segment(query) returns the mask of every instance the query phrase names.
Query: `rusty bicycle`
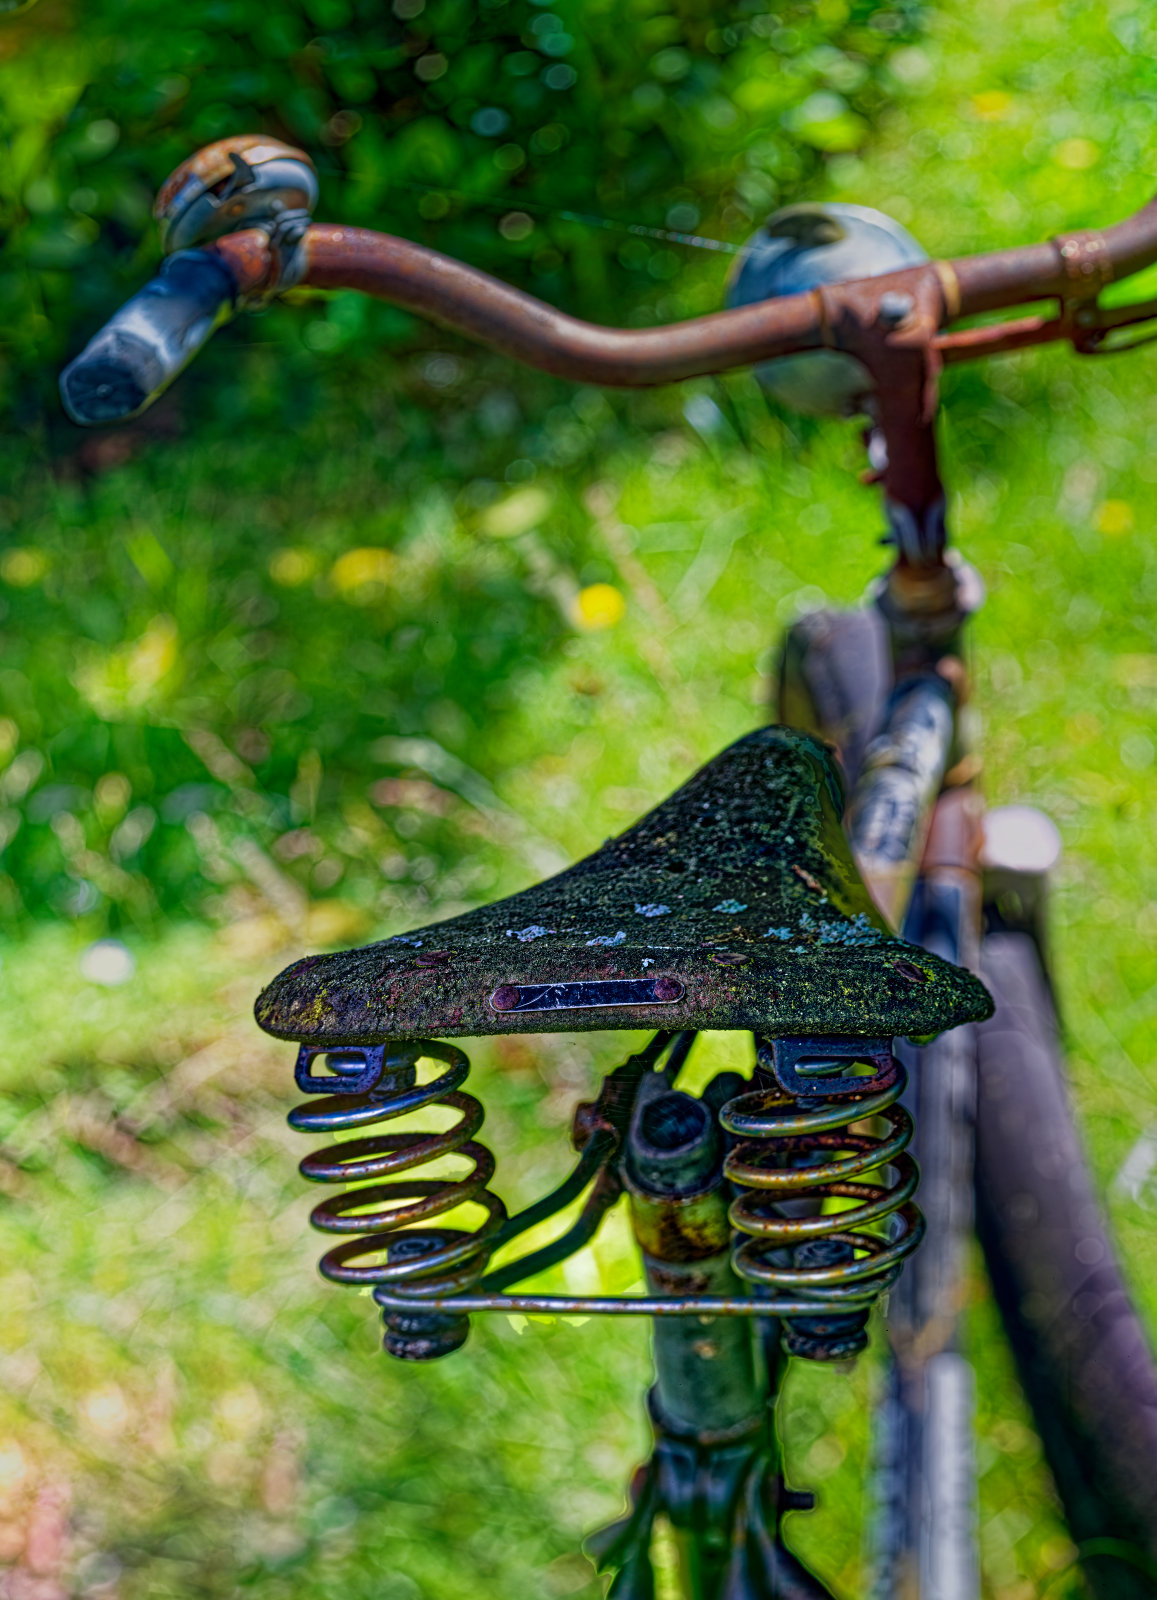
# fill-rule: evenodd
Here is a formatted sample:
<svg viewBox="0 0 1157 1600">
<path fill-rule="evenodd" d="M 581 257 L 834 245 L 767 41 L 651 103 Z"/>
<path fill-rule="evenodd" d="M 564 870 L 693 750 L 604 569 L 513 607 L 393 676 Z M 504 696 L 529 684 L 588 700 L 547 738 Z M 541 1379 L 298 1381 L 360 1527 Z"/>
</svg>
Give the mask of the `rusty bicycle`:
<svg viewBox="0 0 1157 1600">
<path fill-rule="evenodd" d="M 633 826 L 563 872 L 503 900 L 353 951 L 300 958 L 257 999 L 257 1023 L 297 1047 L 295 1129 L 329 1141 L 300 1164 L 307 1180 L 334 1188 L 311 1218 L 329 1240 L 322 1275 L 373 1290 L 390 1356 L 419 1363 L 460 1351 L 474 1317 L 500 1311 L 650 1316 L 654 1321 L 653 1454 L 633 1479 L 627 1515 L 588 1543 L 617 1600 L 653 1597 L 652 1534 L 660 1518 L 677 1534 L 685 1595 L 696 1600 L 816 1600 L 831 1593 L 788 1548 L 782 1523 L 812 1498 L 787 1484 L 775 1408 L 788 1360 L 847 1361 L 865 1347 L 871 1307 L 887 1295 L 887 1382 L 874 1423 L 873 1593 L 933 1600 L 968 1600 L 981 1592 L 972 1511 L 971 1372 L 957 1335 L 967 1243 L 974 1228 L 1090 1589 L 1105 1600 L 1157 1594 L 1157 1371 L 1101 1218 L 1067 1101 L 1046 957 L 1044 889 L 1058 844 L 1048 820 L 1018 807 L 985 814 L 967 734 L 967 627 L 983 596 L 979 578 L 949 545 L 936 449 L 937 380 L 942 366 L 1063 339 L 1083 356 L 1128 346 L 1157 314 L 1157 301 L 1106 309 L 1100 291 L 1157 260 L 1157 201 L 1119 225 L 980 256 L 931 262 L 902 227 L 863 206 L 798 206 L 776 214 L 757 235 L 731 282 L 729 309 L 676 326 L 624 331 L 579 322 L 457 261 L 399 238 L 312 220 L 318 181 L 304 153 L 257 134 L 200 150 L 161 189 L 156 208 L 167 258 L 159 275 L 115 315 L 61 375 L 65 409 L 82 425 L 117 422 L 146 408 L 226 319 L 297 286 L 361 289 L 562 378 L 615 386 L 656 385 L 751 364 L 782 404 L 864 419 L 870 481 L 880 484 L 894 560 L 862 610 L 812 613 L 790 629 L 780 657 L 777 721 L 733 743 Z M 461 1039 L 496 1033 L 653 1030 L 574 1114 L 575 1169 L 557 1189 L 513 1216 L 500 1198 Z M 646 1276 L 643 1296 L 538 1293 L 535 1278 L 584 1246 L 624 1196 Z M 720 1070 L 698 1097 L 677 1087 L 682 1065 L 722 1030 L 752 1036 L 750 1075 Z M 380 1130 L 435 1104 L 457 1116 L 444 1131 Z M 518 1255 L 515 1240 L 583 1202 L 553 1241 Z M 992 314 L 1041 302 L 1054 307 L 1001 321 Z M 1048 1161 L 1022 1158 L 1028 1129 Z"/>
</svg>

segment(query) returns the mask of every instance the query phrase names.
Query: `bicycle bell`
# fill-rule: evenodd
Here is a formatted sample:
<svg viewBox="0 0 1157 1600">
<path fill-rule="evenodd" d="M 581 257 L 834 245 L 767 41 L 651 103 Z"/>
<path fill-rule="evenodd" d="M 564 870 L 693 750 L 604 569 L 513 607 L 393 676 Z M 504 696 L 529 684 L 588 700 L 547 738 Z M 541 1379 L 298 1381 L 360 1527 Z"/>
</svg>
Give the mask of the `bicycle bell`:
<svg viewBox="0 0 1157 1600">
<path fill-rule="evenodd" d="M 217 238 L 246 227 L 272 228 L 298 215 L 306 221 L 318 198 L 318 182 L 312 162 L 303 152 L 269 136 L 249 135 L 223 139 L 204 148 L 176 169 L 159 191 L 154 209 L 165 254 L 202 246 Z"/>
<path fill-rule="evenodd" d="M 886 274 L 928 261 L 927 254 L 901 224 L 880 211 L 851 203 L 800 204 L 775 212 L 751 240 L 728 284 L 726 302 L 730 308 L 809 291 L 830 284 Z M 875 384 L 866 367 L 854 357 L 830 349 L 777 358 L 754 369 L 765 391 L 792 410 L 817 415 L 849 416 L 862 413 Z"/>
</svg>

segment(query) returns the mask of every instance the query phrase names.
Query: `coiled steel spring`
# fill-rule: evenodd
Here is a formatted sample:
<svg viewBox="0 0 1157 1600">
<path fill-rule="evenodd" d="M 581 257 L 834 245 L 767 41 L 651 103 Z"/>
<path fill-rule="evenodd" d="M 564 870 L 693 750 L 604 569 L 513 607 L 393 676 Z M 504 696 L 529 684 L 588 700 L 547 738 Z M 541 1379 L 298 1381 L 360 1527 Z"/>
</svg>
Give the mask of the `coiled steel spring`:
<svg viewBox="0 0 1157 1600">
<path fill-rule="evenodd" d="M 741 1094 L 723 1107 L 720 1121 L 739 1141 L 727 1155 L 724 1171 L 739 1191 L 730 1208 L 731 1226 L 745 1236 L 732 1257 L 736 1272 L 773 1299 L 776 1291 L 831 1304 L 833 1314 L 784 1319 L 784 1341 L 789 1353 L 830 1361 L 855 1354 L 867 1344 L 866 1325 L 872 1302 L 895 1282 L 904 1259 L 920 1244 L 925 1221 L 912 1199 L 919 1181 L 918 1167 L 906 1150 L 914 1131 L 909 1111 L 897 1103 L 908 1081 L 902 1064 L 893 1056 L 889 1067 L 861 1093 L 823 1098 L 822 1077 L 847 1067 L 847 1061 L 813 1062 L 808 1073 L 816 1079 L 817 1096 L 796 1099 L 775 1088 Z M 887 1127 L 882 1135 L 849 1131 L 850 1125 L 878 1117 Z M 822 1203 L 833 1198 L 854 1202 L 849 1208 L 824 1214 Z M 884 1167 L 891 1169 L 891 1182 L 881 1173 L 869 1183 L 862 1176 Z M 863 1230 L 890 1218 L 887 1235 Z"/>
<path fill-rule="evenodd" d="M 302 1160 L 299 1171 L 313 1183 L 356 1185 L 344 1193 L 321 1201 L 311 1212 L 311 1225 L 327 1234 L 348 1236 L 322 1256 L 319 1269 L 327 1279 L 346 1284 L 385 1285 L 414 1297 L 414 1315 L 391 1311 L 384 1314 L 386 1350 L 407 1360 L 431 1359 L 457 1349 L 468 1335 L 467 1317 L 422 1313 L 422 1298 L 470 1289 L 482 1275 L 493 1246 L 491 1239 L 507 1218 L 505 1205 L 488 1187 L 496 1168 L 492 1152 L 474 1138 L 485 1117 L 480 1101 L 459 1089 L 471 1070 L 468 1056 L 454 1045 L 438 1041 L 416 1040 L 391 1043 L 380 1078 L 368 1093 L 334 1093 L 296 1108 L 287 1119 L 296 1131 L 334 1133 L 382 1124 L 437 1103 L 460 1112 L 459 1122 L 447 1130 L 385 1133 L 336 1143 Z M 452 1154 L 468 1159 L 474 1165 L 464 1178 L 397 1178 Z M 427 1225 L 469 1201 L 484 1207 L 487 1216 L 475 1231 Z M 367 1052 L 349 1049 L 329 1052 L 325 1061 L 336 1078 L 362 1076 Z M 428 1083 L 417 1084 L 417 1065 L 425 1057 L 445 1064 L 445 1070 Z"/>
</svg>

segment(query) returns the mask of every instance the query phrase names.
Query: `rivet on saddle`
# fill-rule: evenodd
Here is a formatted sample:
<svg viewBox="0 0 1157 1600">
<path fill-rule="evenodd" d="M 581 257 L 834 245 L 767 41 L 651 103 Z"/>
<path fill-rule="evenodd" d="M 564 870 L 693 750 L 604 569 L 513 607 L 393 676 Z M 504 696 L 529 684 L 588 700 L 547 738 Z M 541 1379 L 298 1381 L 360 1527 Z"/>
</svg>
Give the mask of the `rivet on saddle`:
<svg viewBox="0 0 1157 1600">
<path fill-rule="evenodd" d="M 764 1035 L 926 1035 L 992 1014 L 988 993 L 973 975 L 889 933 L 858 874 L 841 826 L 842 788 L 837 766 L 823 745 L 807 734 L 770 726 L 733 743 L 636 824 L 557 876 L 489 906 L 352 951 L 304 958 L 281 973 L 257 1000 L 256 1019 L 267 1032 L 292 1040 L 353 1045 L 403 1038 L 636 1028 L 745 1030 Z"/>
</svg>

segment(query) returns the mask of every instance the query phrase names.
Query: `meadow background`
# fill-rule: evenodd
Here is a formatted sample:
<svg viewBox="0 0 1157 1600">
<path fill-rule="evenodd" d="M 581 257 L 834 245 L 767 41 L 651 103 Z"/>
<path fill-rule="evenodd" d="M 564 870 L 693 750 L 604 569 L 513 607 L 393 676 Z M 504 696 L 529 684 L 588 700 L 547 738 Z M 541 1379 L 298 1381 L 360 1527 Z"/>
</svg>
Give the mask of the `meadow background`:
<svg viewBox="0 0 1157 1600">
<path fill-rule="evenodd" d="M 464 1353 L 424 1370 L 386 1362 L 371 1302 L 320 1283 L 293 1133 L 291 1053 L 256 1033 L 249 1009 L 261 982 L 300 952 L 387 934 L 516 889 L 597 845 L 768 712 L 768 675 L 783 627 L 804 609 L 856 601 L 881 565 L 879 505 L 859 484 L 856 430 L 771 413 L 747 375 L 630 397 L 552 383 L 355 296 L 304 297 L 226 330 L 158 408 L 132 428 L 82 436 L 59 413 L 54 374 L 156 263 L 150 193 L 190 148 L 228 132 L 264 128 L 306 145 L 324 175 L 320 215 L 389 228 L 449 250 L 585 315 L 641 325 L 717 307 L 730 257 L 627 231 L 629 223 L 740 244 L 769 208 L 805 196 L 853 199 L 891 211 L 935 253 L 959 254 L 1116 219 L 1147 198 L 1157 166 L 1157 19 L 1138 3 L 969 0 L 916 3 L 602 0 L 467 5 L 464 0 L 192 0 L 178 10 L 149 0 L 47 1 L 0 24 L 0 454 L 0 897 L 6 1045 L 0 1106 L 0 1586 L 9 1600 L 241 1595 L 446 1600 L 485 1595 L 598 1596 L 579 1539 L 615 1513 L 644 1443 L 645 1327 L 478 1319 Z M 1157 1154 L 1157 868 L 1153 709 L 1157 693 L 1157 405 L 1152 354 L 1096 363 L 1048 350 L 947 376 L 944 453 L 954 533 L 989 585 L 976 633 L 980 741 L 991 800 L 1038 803 L 1059 822 L 1067 849 L 1054 896 L 1055 949 L 1074 1086 L 1095 1169 L 1140 1300 L 1157 1326 L 1151 1173 Z M 1002 1600 L 1085 1594 L 977 1267 L 969 1340 L 980 1371 L 981 1528 L 986 1595 Z M 796 1366 L 785 1407 L 790 1480 L 819 1491 L 819 1510 L 789 1520 L 789 1538 L 842 1593 L 861 1593 L 869 1356 L 850 1375 Z M 604 1039 L 497 1040 L 472 1052 L 506 1201 L 521 1204 L 566 1170 L 569 1111 L 613 1062 Z M 556 1281 L 628 1289 L 636 1275 L 622 1227 Z"/>
</svg>

